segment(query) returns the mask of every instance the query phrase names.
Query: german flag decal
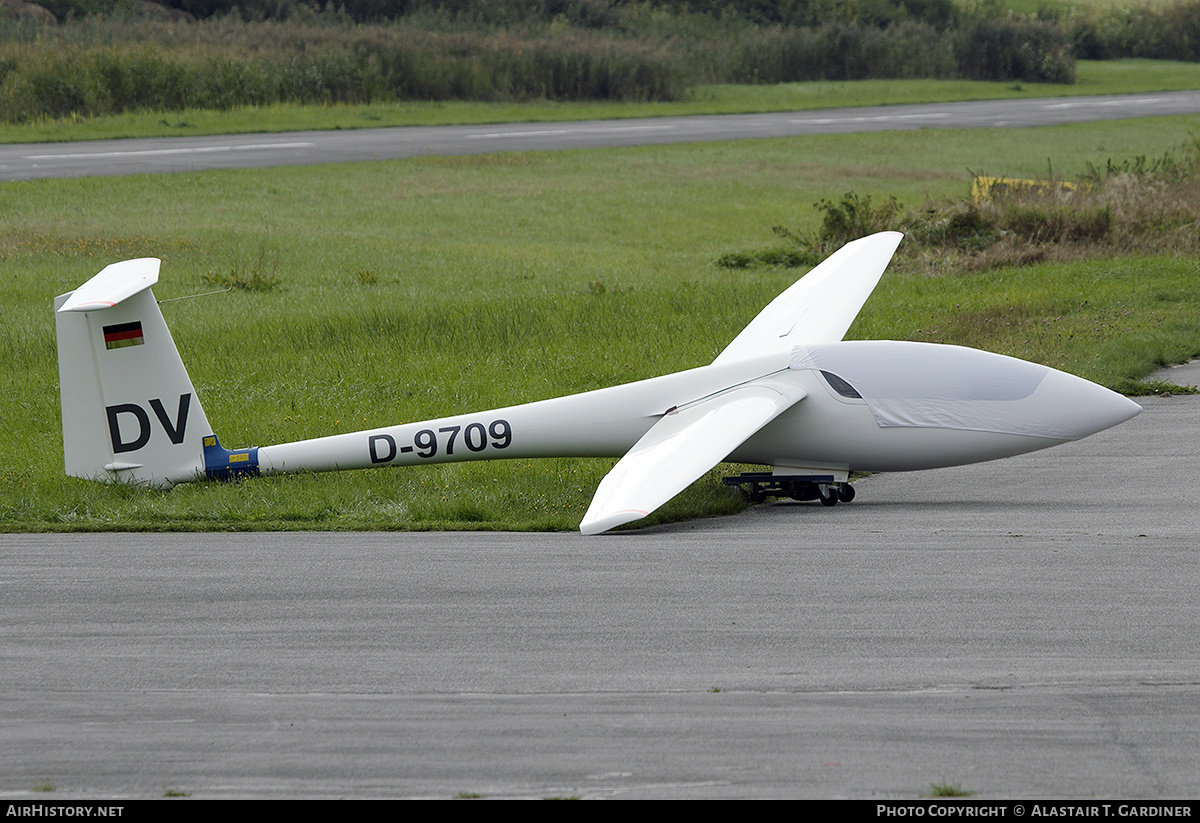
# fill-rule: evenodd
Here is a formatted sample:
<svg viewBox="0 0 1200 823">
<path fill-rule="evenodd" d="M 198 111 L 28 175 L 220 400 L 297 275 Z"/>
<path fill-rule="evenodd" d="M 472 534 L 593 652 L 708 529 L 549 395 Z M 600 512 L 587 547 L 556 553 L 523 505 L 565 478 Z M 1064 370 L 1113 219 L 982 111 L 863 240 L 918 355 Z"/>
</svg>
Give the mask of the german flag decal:
<svg viewBox="0 0 1200 823">
<path fill-rule="evenodd" d="M 143 345 L 144 341 L 141 321 L 130 322 L 103 327 L 103 331 L 106 349 L 111 349 Z"/>
</svg>

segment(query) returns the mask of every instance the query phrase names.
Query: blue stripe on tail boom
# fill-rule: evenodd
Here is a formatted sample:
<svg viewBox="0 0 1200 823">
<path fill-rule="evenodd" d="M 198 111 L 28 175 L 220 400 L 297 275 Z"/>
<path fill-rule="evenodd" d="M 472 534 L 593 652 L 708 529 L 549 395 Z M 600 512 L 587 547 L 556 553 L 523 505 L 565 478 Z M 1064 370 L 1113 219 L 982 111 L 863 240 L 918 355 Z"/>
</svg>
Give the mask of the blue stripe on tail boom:
<svg viewBox="0 0 1200 823">
<path fill-rule="evenodd" d="M 259 475 L 258 447 L 230 451 L 223 448 L 214 434 L 203 438 L 203 452 L 205 476 L 211 480 L 233 480 L 243 477 Z"/>
</svg>

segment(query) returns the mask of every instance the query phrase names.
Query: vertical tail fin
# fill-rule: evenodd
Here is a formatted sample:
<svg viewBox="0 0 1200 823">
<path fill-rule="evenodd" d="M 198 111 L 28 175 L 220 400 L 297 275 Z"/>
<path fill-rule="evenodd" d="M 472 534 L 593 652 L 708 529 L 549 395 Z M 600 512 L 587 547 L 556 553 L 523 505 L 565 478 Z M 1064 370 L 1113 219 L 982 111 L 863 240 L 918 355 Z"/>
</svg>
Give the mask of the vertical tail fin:
<svg viewBox="0 0 1200 823">
<path fill-rule="evenodd" d="M 205 439 L 217 444 L 150 287 L 158 281 L 159 259 L 143 258 L 110 265 L 78 289 L 54 299 L 66 474 L 83 478 L 167 487 L 205 474 Z"/>
</svg>

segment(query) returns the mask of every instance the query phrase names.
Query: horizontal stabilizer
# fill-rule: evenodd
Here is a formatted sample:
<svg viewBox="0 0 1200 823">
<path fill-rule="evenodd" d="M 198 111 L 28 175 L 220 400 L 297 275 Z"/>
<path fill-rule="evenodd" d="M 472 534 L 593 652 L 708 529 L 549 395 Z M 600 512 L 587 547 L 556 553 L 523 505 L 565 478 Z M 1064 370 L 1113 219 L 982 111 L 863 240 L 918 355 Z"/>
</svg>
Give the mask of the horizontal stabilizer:
<svg viewBox="0 0 1200 823">
<path fill-rule="evenodd" d="M 107 309 L 119 304 L 136 294 L 156 284 L 159 276 L 160 260 L 156 258 L 141 258 L 110 264 L 73 292 L 57 312 L 83 312 Z"/>
<path fill-rule="evenodd" d="M 778 296 L 752 320 L 713 362 L 726 363 L 775 352 L 788 351 L 795 345 L 832 342 L 841 340 L 876 286 L 903 237 L 899 232 L 883 232 L 848 243 Z"/>
<path fill-rule="evenodd" d="M 615 466 L 601 482 L 580 527 L 582 534 L 597 534 L 646 516 L 673 497 L 726 457 L 739 445 L 785 410 L 806 396 L 800 387 L 764 380 L 738 387 L 668 413 L 651 428 Z"/>
</svg>

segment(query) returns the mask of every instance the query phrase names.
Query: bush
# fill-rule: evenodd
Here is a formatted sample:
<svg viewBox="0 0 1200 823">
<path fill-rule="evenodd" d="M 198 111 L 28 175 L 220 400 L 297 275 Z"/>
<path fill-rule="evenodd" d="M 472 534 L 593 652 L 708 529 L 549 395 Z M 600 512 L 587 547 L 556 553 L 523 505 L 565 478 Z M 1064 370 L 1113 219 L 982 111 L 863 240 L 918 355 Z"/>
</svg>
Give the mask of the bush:
<svg viewBox="0 0 1200 823">
<path fill-rule="evenodd" d="M 878 232 L 898 228 L 901 208 L 895 197 L 891 197 L 882 205 L 874 206 L 870 197 L 848 192 L 837 202 L 823 200 L 816 205 L 824 214 L 819 240 L 820 244 L 827 248 L 836 248 L 852 240 Z"/>
<path fill-rule="evenodd" d="M 751 265 L 810 266 L 846 242 L 886 229 L 904 231 L 907 239 L 898 252 L 901 265 L 918 265 L 929 270 L 978 270 L 1052 260 L 1065 261 L 1123 253 L 1175 253 L 1192 255 L 1200 252 L 1200 237 L 1194 228 L 1200 221 L 1200 144 L 1199 140 L 1181 153 L 1154 160 L 1109 161 L 1105 170 L 1091 169 L 1078 183 L 1019 186 L 991 186 L 989 196 L 928 205 L 918 212 L 903 211 L 894 197 L 877 206 L 870 197 L 849 192 L 836 202 L 824 201 L 814 205 L 824 214 L 820 230 L 815 238 L 778 226 L 773 233 L 787 241 L 787 247 L 726 254 L 716 262 L 726 268 L 744 268 Z M 988 192 L 989 186 L 975 184 L 974 190 Z"/>
<path fill-rule="evenodd" d="M 141 109 L 224 108 L 275 103 L 366 103 L 382 100 L 599 100 L 666 101 L 683 99 L 692 84 L 706 82 L 779 83 L 805 80 L 922 77 L 1070 82 L 1075 74 L 1069 43 L 1059 26 L 1021 17 L 975 19 L 960 30 L 898 16 L 881 26 L 862 14 L 814 27 L 755 26 L 735 16 L 718 18 L 599 0 L 499 4 L 494 15 L 469 0 L 454 14 L 414 2 L 415 13 L 399 22 L 358 25 L 330 4 L 322 11 L 284 0 L 238 7 L 264 19 L 248 22 L 231 15 L 190 23 L 140 19 L 113 0 L 94 0 L 126 14 L 69 21 L 54 29 L 0 19 L 0 121 L 17 122 L 43 117 L 103 115 Z M 504 9 L 516 15 L 511 29 L 489 21 Z M 195 5 L 193 14 L 212 14 L 212 7 Z M 599 28 L 593 22 L 611 17 L 615 26 Z"/>
<path fill-rule="evenodd" d="M 245 24 L 224 20 L 177 30 L 149 24 L 109 27 L 110 40 L 124 43 L 89 42 L 70 33 L 33 42 L 0 41 L 0 121 L 21 122 L 41 117 L 92 116 L 135 110 L 223 109 L 280 102 L 316 103 L 367 103 L 384 99 L 561 100 L 610 99 L 644 101 L 680 99 L 686 92 L 685 74 L 674 58 L 653 44 L 599 33 L 570 32 L 565 35 L 519 38 L 505 34 L 438 33 L 401 26 L 355 28 L 289 23 Z"/>
<path fill-rule="evenodd" d="M 1167 59 L 1185 61 L 1200 61 L 1200 0 L 1189 0 L 1171 5 L 1144 5 L 1139 8 L 1112 8 L 1080 14 L 1071 20 L 1072 39 L 1077 57 L 1097 60 L 1131 58 Z"/>
<path fill-rule="evenodd" d="M 1068 84 L 1075 83 L 1075 66 L 1071 44 L 1065 32 L 1058 26 L 1020 18 L 987 19 L 982 17 L 967 24 L 956 36 L 955 52 L 960 76 L 965 79 L 995 81 L 1008 80 Z"/>
</svg>

